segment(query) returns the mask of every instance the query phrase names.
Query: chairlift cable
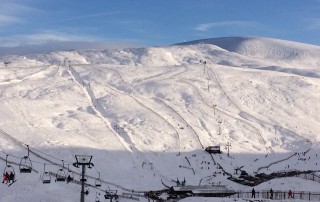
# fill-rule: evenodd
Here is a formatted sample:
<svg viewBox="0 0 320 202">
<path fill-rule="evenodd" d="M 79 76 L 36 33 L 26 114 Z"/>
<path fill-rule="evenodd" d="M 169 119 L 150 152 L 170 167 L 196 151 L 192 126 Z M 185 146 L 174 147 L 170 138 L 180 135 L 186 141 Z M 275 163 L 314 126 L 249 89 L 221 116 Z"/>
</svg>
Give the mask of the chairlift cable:
<svg viewBox="0 0 320 202">
<path fill-rule="evenodd" d="M 1 152 L 12 157 L 16 158 L 21 159 L 21 157 L 18 157 L 3 151 L 3 150 L 0 149 Z"/>
<path fill-rule="evenodd" d="M 57 160 L 61 161 L 62 160 L 58 158 L 53 156 L 41 151 L 34 148 L 31 148 L 34 150 L 41 153 L 54 159 Z M 65 161 L 66 162 L 72 164 L 71 162 Z"/>
</svg>

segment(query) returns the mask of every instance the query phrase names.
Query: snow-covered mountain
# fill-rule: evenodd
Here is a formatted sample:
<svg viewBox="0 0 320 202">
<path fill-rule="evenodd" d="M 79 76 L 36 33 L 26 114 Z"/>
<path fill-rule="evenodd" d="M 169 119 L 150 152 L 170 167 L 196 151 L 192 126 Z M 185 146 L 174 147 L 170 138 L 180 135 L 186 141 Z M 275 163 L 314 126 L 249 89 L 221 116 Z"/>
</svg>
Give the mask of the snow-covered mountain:
<svg viewBox="0 0 320 202">
<path fill-rule="evenodd" d="M 101 189 L 90 188 L 90 193 L 86 198 L 92 201 L 103 194 L 101 190 L 116 189 L 119 193 L 155 190 L 164 188 L 162 183 L 172 186 L 177 178 L 184 179 L 191 185 L 200 185 L 223 184 L 234 190 L 248 190 L 252 188 L 229 181 L 224 173 L 235 175 L 235 169 L 241 167 L 251 175 L 262 172 L 269 173 L 290 169 L 305 170 L 319 170 L 319 154 L 320 90 L 320 47 L 311 45 L 275 39 L 246 37 L 229 37 L 194 41 L 165 47 L 155 47 L 98 51 L 64 51 L 38 55 L 8 56 L 0 58 L 0 158 L 0 168 L 5 168 L 6 158 L 16 171 L 17 182 L 9 187 L 4 185 L 0 192 L 0 200 L 6 202 L 27 200 L 38 201 L 79 201 L 80 185 L 55 182 L 48 184 L 42 184 L 41 180 L 44 170 L 56 173 L 63 167 L 73 169 L 78 180 L 80 171 L 71 165 L 79 154 L 92 155 L 93 169 L 87 169 L 88 183 L 94 184 L 99 175 L 103 181 Z M 268 189 L 272 187 L 276 190 L 318 191 L 320 183 L 294 178 L 281 181 L 275 180 L 257 186 L 256 189 Z M 22 157 L 28 154 L 26 144 L 30 149 L 30 157 L 34 171 L 30 174 L 19 173 L 19 164 Z M 220 145 L 224 153 L 211 156 L 203 150 L 210 145 Z M 225 145 L 231 144 L 229 158 Z"/>
</svg>

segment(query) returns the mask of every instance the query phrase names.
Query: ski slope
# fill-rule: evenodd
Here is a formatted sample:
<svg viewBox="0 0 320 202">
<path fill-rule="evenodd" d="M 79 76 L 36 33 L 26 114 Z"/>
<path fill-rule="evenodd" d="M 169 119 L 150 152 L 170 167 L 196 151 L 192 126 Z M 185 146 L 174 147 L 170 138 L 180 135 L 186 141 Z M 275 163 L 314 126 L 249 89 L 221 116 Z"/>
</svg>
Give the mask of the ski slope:
<svg viewBox="0 0 320 202">
<path fill-rule="evenodd" d="M 319 170 L 319 139 L 320 105 L 319 59 L 320 47 L 276 39 L 245 37 L 200 40 L 166 47 L 154 47 L 130 49 L 113 49 L 102 51 L 63 51 L 36 55 L 0 57 L 0 168 L 4 169 L 6 156 L 16 171 L 17 182 L 9 187 L 4 185 L 0 192 L 0 200 L 6 202 L 27 200 L 38 201 L 79 201 L 80 185 L 54 182 L 45 185 L 40 181 L 46 163 L 46 170 L 55 173 L 60 169 L 70 167 L 75 173 L 76 179 L 80 180 L 80 170 L 72 166 L 75 161 L 75 155 L 92 155 L 93 168 L 86 170 L 89 178 L 88 183 L 93 185 L 99 174 L 104 183 L 100 189 L 90 187 L 90 194 L 85 198 L 90 202 L 98 197 L 102 198 L 104 190 L 117 190 L 119 194 L 164 189 L 163 183 L 170 186 L 175 185 L 175 180 L 185 178 L 189 185 L 200 185 L 222 184 L 233 190 L 251 190 L 251 188 L 231 182 L 223 172 L 234 175 L 235 169 L 240 167 L 252 175 L 263 172 L 268 173 L 286 170 Z M 255 189 L 265 189 L 307 191 L 319 191 L 320 183 L 296 178 L 280 179 L 258 185 Z M 30 145 L 30 157 L 34 171 L 30 174 L 18 173 L 18 166 L 21 158 L 27 155 L 26 145 Z M 203 150 L 209 145 L 221 145 L 222 155 L 210 155 Z M 225 147 L 227 143 L 231 144 L 229 158 Z M 121 197 L 119 201 L 131 201 Z M 203 201 L 214 201 L 214 199 L 203 199 Z M 142 196 L 139 201 L 147 201 Z"/>
</svg>

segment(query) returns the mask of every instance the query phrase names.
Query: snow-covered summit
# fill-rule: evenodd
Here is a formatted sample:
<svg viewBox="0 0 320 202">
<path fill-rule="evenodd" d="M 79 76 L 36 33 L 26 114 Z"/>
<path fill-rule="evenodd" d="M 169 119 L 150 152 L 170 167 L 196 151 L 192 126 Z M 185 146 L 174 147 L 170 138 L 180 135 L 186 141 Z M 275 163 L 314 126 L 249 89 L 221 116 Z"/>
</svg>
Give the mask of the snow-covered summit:
<svg viewBox="0 0 320 202">
<path fill-rule="evenodd" d="M 182 43 L 180 45 L 210 44 L 218 46 L 228 51 L 237 53 L 242 55 L 256 58 L 276 61 L 297 62 L 303 64 L 315 66 L 320 66 L 320 47 L 318 46 L 312 45 L 296 42 L 277 39 L 270 38 L 254 37 L 224 37 L 220 38 L 214 38 L 208 39 L 198 40 Z"/>
</svg>

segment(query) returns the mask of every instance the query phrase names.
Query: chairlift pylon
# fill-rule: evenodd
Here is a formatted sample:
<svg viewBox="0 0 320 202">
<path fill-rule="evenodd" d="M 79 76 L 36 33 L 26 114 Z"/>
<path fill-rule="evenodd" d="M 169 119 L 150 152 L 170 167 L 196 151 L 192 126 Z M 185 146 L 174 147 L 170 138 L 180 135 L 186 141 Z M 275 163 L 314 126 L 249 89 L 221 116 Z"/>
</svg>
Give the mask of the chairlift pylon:
<svg viewBox="0 0 320 202">
<path fill-rule="evenodd" d="M 28 155 L 23 157 L 22 158 L 20 162 L 19 167 L 21 173 L 31 173 L 32 169 L 32 163 L 29 157 L 29 145 L 26 145 L 28 149 Z"/>
<path fill-rule="evenodd" d="M 42 176 L 42 182 L 43 184 L 47 184 L 51 183 L 51 177 L 49 173 L 47 171 L 46 173 L 45 166 L 47 164 L 44 164 L 44 172 Z"/>
</svg>

